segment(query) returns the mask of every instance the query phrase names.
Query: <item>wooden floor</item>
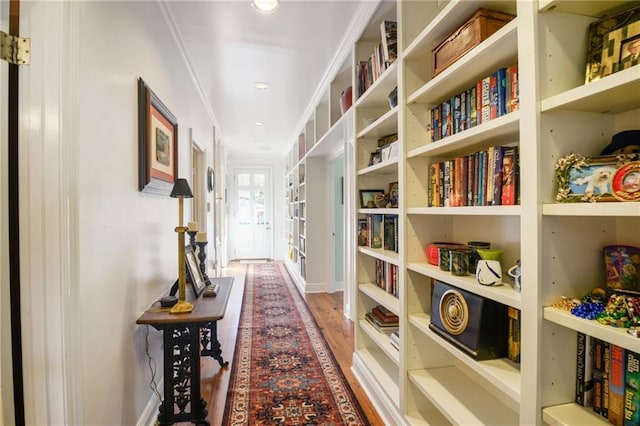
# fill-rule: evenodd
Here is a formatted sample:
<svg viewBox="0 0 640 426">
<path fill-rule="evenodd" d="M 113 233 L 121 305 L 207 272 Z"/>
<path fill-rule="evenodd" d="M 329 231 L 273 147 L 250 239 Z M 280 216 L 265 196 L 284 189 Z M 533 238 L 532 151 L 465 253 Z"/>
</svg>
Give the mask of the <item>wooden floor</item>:
<svg viewBox="0 0 640 426">
<path fill-rule="evenodd" d="M 334 355 L 371 425 L 375 426 L 384 425 L 351 371 L 352 351 L 354 346 L 353 341 L 353 323 L 344 317 L 342 308 L 343 304 L 341 292 L 329 294 L 309 294 L 305 296 L 305 300 L 319 325 Z M 226 395 L 228 389 L 231 367 L 225 368 L 220 368 L 217 362 L 209 357 L 204 357 L 201 364 L 202 386 L 203 397 L 207 403 L 210 425 L 216 426 L 221 424 L 225 407 Z M 223 275 L 234 276 L 234 287 L 231 293 L 225 317 L 218 322 L 218 337 L 222 347 L 224 360 L 232 362 L 244 288 L 244 277 L 245 265 L 238 265 L 232 268 L 226 268 Z"/>
</svg>

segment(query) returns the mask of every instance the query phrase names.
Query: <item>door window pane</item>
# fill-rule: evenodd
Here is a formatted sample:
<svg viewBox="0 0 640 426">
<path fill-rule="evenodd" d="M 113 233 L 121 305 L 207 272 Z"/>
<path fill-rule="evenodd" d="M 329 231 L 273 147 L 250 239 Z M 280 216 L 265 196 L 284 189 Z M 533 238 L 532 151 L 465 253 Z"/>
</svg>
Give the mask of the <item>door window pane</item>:
<svg viewBox="0 0 640 426">
<path fill-rule="evenodd" d="M 245 187 L 250 185 L 250 174 L 248 173 L 238 173 L 237 178 L 239 188 L 240 187 Z"/>
<path fill-rule="evenodd" d="M 251 220 L 250 201 L 250 192 L 245 190 L 239 190 L 238 193 L 238 212 L 237 210 L 238 218 L 238 223 L 244 225 L 249 225 Z"/>
<path fill-rule="evenodd" d="M 263 190 L 255 190 L 254 195 L 255 214 L 256 224 L 261 225 L 265 223 L 265 194 Z"/>
<path fill-rule="evenodd" d="M 254 177 L 254 185 L 260 187 L 264 187 L 265 185 L 266 180 L 266 176 L 263 174 L 255 174 Z"/>
</svg>

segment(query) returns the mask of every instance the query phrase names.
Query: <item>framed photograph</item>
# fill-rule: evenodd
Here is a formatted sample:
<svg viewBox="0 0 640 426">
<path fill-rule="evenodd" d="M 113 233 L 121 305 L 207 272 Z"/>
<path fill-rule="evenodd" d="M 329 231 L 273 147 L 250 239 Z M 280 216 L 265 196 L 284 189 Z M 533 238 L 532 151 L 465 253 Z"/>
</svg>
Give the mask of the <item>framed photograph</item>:
<svg viewBox="0 0 640 426">
<path fill-rule="evenodd" d="M 389 184 L 389 200 L 391 203 L 391 207 L 393 208 L 397 208 L 399 199 L 398 182 L 393 182 Z"/>
<path fill-rule="evenodd" d="M 381 148 L 381 161 L 386 161 L 390 159 L 390 155 L 391 149 L 390 144 L 386 145 Z"/>
<path fill-rule="evenodd" d="M 584 157 L 578 154 L 573 153 L 557 161 L 555 168 L 555 174 L 558 190 L 555 201 L 562 202 L 630 201 L 640 201 L 640 154 L 627 154 L 591 157 Z"/>
<path fill-rule="evenodd" d="M 367 189 L 363 190 L 360 190 L 360 200 L 361 208 L 376 208 L 374 198 L 376 194 L 384 194 L 385 191 L 381 189 Z"/>
<path fill-rule="evenodd" d="M 199 262 L 193 249 L 191 245 L 187 245 L 185 248 L 186 265 L 186 269 L 188 280 L 192 285 L 193 290 L 196 297 L 200 296 L 206 286 L 206 282 L 199 267 Z"/>
<path fill-rule="evenodd" d="M 361 246 L 368 246 L 369 237 L 368 228 L 368 223 L 367 219 L 361 218 L 362 219 L 358 219 L 358 245 Z"/>
<path fill-rule="evenodd" d="M 382 162 L 382 158 L 381 151 L 375 151 L 370 154 L 370 158 L 368 166 L 372 166 L 381 162 Z"/>
<path fill-rule="evenodd" d="M 636 49 L 636 41 L 640 33 L 640 7 L 636 7 L 610 15 L 592 23 L 588 30 L 588 45 L 585 84 L 607 76 L 611 74 L 634 65 L 638 63 L 637 57 L 631 51 Z M 640 52 L 640 42 L 637 47 Z"/>
<path fill-rule="evenodd" d="M 178 173 L 178 129 L 177 120 L 141 78 L 138 78 L 138 104 L 139 162 L 139 191 L 165 195 L 169 195 Z"/>
</svg>

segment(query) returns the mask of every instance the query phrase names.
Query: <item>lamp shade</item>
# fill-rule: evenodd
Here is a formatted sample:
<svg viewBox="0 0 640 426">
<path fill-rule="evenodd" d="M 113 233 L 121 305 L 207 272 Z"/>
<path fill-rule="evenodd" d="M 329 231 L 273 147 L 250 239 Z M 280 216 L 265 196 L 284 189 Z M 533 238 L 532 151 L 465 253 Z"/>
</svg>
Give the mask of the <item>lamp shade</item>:
<svg viewBox="0 0 640 426">
<path fill-rule="evenodd" d="M 192 192 L 190 188 L 187 180 L 183 178 L 177 178 L 169 197 L 178 198 L 192 198 L 193 196 Z"/>
</svg>

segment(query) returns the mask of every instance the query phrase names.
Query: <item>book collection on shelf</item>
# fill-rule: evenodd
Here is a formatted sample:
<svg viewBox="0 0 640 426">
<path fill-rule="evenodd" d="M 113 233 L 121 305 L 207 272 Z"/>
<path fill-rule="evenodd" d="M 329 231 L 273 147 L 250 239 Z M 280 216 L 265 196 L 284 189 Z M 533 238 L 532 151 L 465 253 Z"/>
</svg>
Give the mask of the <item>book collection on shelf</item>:
<svg viewBox="0 0 640 426">
<path fill-rule="evenodd" d="M 391 215 L 373 214 L 359 220 L 359 245 L 377 249 L 382 249 L 391 251 L 398 253 L 399 249 L 398 244 L 398 215 Z"/>
<path fill-rule="evenodd" d="M 428 207 L 490 206 L 518 204 L 519 146 L 496 146 L 464 156 L 431 164 L 428 180 Z"/>
<path fill-rule="evenodd" d="M 378 259 L 375 260 L 376 274 L 376 278 L 375 283 L 377 286 L 395 297 L 398 297 L 398 266 L 388 262 Z"/>
<path fill-rule="evenodd" d="M 396 29 L 397 23 L 394 21 L 383 21 L 381 24 L 381 42 L 376 45 L 373 50 L 370 57 L 366 60 L 359 62 L 356 77 L 358 91 L 357 92 L 357 98 L 363 95 L 366 91 L 395 60 L 397 56 L 397 42 Z"/>
<path fill-rule="evenodd" d="M 575 403 L 590 409 L 616 426 L 637 426 L 640 422 L 640 355 L 636 352 L 624 348 L 578 331 L 577 337 L 576 386 Z"/>
<path fill-rule="evenodd" d="M 504 67 L 479 81 L 475 85 L 428 110 L 430 119 L 428 126 L 431 142 L 437 141 L 497 118 L 519 109 L 519 92 L 518 67 L 516 63 L 508 67 Z"/>
</svg>

